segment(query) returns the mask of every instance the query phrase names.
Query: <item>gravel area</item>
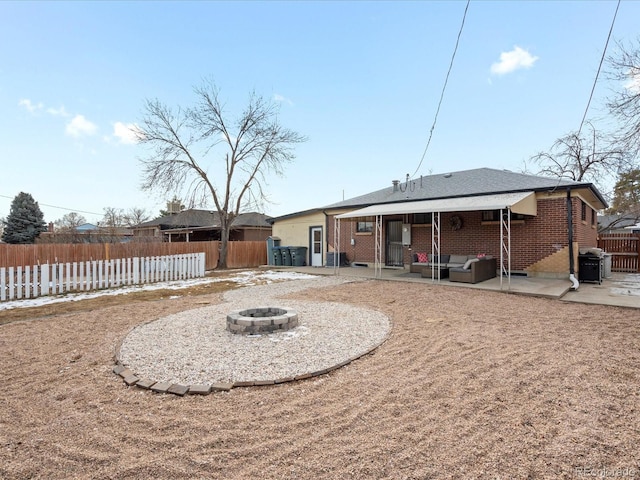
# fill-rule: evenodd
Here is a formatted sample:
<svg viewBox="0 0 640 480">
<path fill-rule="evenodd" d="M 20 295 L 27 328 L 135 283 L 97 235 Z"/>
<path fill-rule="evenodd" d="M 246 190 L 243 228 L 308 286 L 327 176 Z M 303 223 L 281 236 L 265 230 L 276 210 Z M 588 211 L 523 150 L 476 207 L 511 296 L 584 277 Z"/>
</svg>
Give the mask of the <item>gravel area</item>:
<svg viewBox="0 0 640 480">
<path fill-rule="evenodd" d="M 354 359 L 372 350 L 386 339 L 392 324 L 387 316 L 376 310 L 339 303 L 283 300 L 278 297 L 320 286 L 335 286 L 345 282 L 336 276 L 306 280 L 291 281 L 278 284 L 250 287 L 227 292 L 223 303 L 177 313 L 134 328 L 123 341 L 117 355 L 118 360 L 140 377 L 157 381 L 187 385 L 244 382 L 260 382 L 291 378 L 324 370 Z M 292 330 L 272 334 L 244 336 L 226 331 L 226 315 L 232 311 L 256 307 L 277 307 L 296 310 L 300 325 Z"/>
<path fill-rule="evenodd" d="M 177 479 L 212 478 L 229 480 L 438 479 L 529 479 L 638 478 L 640 474 L 640 320 L 637 309 L 582 304 L 450 286 L 375 280 L 332 284 L 318 278 L 309 290 L 298 280 L 265 286 L 283 305 L 298 302 L 341 304 L 384 313 L 394 325 L 388 339 L 371 353 L 328 374 L 276 385 L 233 389 L 208 395 L 163 395 L 128 385 L 112 372 L 117 345 L 137 326 L 182 312 L 222 304 L 234 307 L 243 287 L 224 298 L 218 293 L 140 301 L 128 296 L 112 304 L 66 313 L 53 313 L 0 325 L 0 360 L 4 389 L 0 404 L 0 479 Z M 264 288 L 250 288 L 248 301 L 262 303 Z M 290 288 L 302 288 L 296 293 L 283 293 Z"/>
</svg>

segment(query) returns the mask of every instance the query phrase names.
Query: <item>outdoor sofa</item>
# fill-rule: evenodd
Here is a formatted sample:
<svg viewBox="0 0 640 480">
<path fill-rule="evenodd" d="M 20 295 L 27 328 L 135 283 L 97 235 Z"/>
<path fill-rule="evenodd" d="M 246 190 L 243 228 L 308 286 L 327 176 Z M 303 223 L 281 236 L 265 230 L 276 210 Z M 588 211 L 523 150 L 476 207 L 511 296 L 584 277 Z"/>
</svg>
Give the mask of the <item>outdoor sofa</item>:
<svg viewBox="0 0 640 480">
<path fill-rule="evenodd" d="M 413 253 L 412 262 L 410 266 L 410 273 L 421 273 L 423 268 L 432 266 L 435 262 L 437 268 L 452 268 L 463 267 L 468 260 L 477 258 L 477 255 L 460 255 L 440 254 L 440 261 L 434 262 L 433 257 L 434 258 L 433 254 Z"/>
<path fill-rule="evenodd" d="M 434 256 L 431 254 L 426 254 L 414 253 L 410 267 L 410 273 L 423 273 L 423 269 L 431 267 L 435 269 L 440 269 L 444 268 L 448 269 L 448 277 L 451 282 L 477 283 L 497 276 L 497 264 L 496 259 L 491 256 L 485 255 L 462 255 L 440 254 L 440 262 L 433 262 Z"/>
<path fill-rule="evenodd" d="M 476 283 L 484 281 L 497 276 L 497 263 L 495 258 L 488 256 L 470 260 L 462 267 L 449 268 L 449 280 L 452 282 Z"/>
</svg>

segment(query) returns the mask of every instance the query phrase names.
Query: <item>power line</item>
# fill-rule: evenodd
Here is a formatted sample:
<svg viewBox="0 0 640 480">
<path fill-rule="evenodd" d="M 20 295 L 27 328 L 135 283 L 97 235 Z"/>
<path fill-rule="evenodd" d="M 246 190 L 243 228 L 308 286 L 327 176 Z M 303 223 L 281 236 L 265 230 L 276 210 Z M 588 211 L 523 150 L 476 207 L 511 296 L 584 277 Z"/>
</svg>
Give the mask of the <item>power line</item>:
<svg viewBox="0 0 640 480">
<path fill-rule="evenodd" d="M 616 19 L 621 0 L 618 0 L 616 8 L 611 24 L 610 28 L 605 45 L 603 50 L 602 55 L 598 68 L 591 91 L 577 134 L 578 138 L 585 122 L 586 118 L 594 93 L 599 76 L 606 54 L 608 46 L 612 33 Z"/>
<path fill-rule="evenodd" d="M 71 212 L 82 213 L 92 215 L 104 215 L 104 213 L 97 213 L 93 212 L 85 211 L 63 207 L 37 202 L 38 204 L 39 205 L 51 208 L 54 208 L 64 210 Z M 5 198 L 12 199 L 12 200 L 16 197 L 13 197 L 5 195 L 0 195 L 0 197 Z"/>
<path fill-rule="evenodd" d="M 454 49 L 441 93 L 434 119 L 430 132 L 428 140 L 418 166 L 411 177 L 414 177 L 421 167 L 429 147 L 436 124 L 438 115 L 440 110 L 446 88 L 458 47 L 470 2 L 470 0 L 467 1 L 460 28 L 457 37 Z"/>
<path fill-rule="evenodd" d="M 586 120 L 587 115 L 595 90 L 599 76 L 606 54 L 608 46 L 614 27 L 621 0 L 618 0 L 617 4 L 605 44 L 596 74 L 588 100 L 579 128 L 576 135 L 576 141 L 580 142 L 580 134 Z M 553 190 L 557 189 L 563 179 L 562 175 L 558 177 L 558 181 Z"/>
</svg>

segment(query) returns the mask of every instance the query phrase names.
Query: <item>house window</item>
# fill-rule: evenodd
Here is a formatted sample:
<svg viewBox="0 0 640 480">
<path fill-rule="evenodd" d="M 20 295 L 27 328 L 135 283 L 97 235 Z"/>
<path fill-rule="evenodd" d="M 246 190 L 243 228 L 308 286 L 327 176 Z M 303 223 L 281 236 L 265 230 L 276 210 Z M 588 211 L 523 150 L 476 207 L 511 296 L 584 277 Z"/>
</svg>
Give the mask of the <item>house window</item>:
<svg viewBox="0 0 640 480">
<path fill-rule="evenodd" d="M 356 225 L 356 233 L 372 233 L 373 231 L 373 222 L 371 221 L 358 221 Z"/>
<path fill-rule="evenodd" d="M 587 214 L 587 206 L 585 202 L 583 201 L 581 201 L 581 220 L 584 222 L 586 222 Z"/>
<path fill-rule="evenodd" d="M 492 210 L 490 211 L 482 211 L 482 222 L 500 222 L 500 210 Z M 511 221 L 518 220 L 524 220 L 526 215 L 511 212 Z"/>
<path fill-rule="evenodd" d="M 591 211 L 591 223 L 594 227 L 596 224 L 596 212 L 593 208 Z"/>
<path fill-rule="evenodd" d="M 432 222 L 432 213 L 416 213 L 418 214 L 413 214 L 413 223 L 416 224 L 431 224 Z"/>
</svg>

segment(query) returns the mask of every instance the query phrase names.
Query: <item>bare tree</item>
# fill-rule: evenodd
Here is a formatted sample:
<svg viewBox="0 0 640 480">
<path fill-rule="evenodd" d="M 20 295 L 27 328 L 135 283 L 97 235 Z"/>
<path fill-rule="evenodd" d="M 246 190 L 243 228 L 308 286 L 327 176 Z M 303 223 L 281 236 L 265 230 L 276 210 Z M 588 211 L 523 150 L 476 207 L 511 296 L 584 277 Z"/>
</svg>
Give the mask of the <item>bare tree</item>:
<svg viewBox="0 0 640 480">
<path fill-rule="evenodd" d="M 86 222 L 85 217 L 81 215 L 76 212 L 71 212 L 66 214 L 61 218 L 55 221 L 54 224 L 57 230 L 63 232 L 68 232 L 75 231 L 78 227 Z"/>
<path fill-rule="evenodd" d="M 640 155 L 640 36 L 635 44 L 626 45 L 617 43 L 618 53 L 608 58 L 608 75 L 611 80 L 622 82 L 621 88 L 615 91 L 612 97 L 608 100 L 607 104 L 609 111 L 619 122 L 619 127 L 616 138 L 625 150 L 635 156 Z"/>
<path fill-rule="evenodd" d="M 630 164 L 629 157 L 620 146 L 613 145 L 595 128 L 591 122 L 585 122 L 585 126 L 581 132 L 573 132 L 556 140 L 549 151 L 537 153 L 528 160 L 538 168 L 534 173 L 548 176 L 568 179 L 576 181 L 593 182 L 606 196 L 606 182 L 615 179 L 618 173 L 628 168 Z"/>
<path fill-rule="evenodd" d="M 77 231 L 79 226 L 86 223 L 85 217 L 75 212 L 70 212 L 54 222 L 55 228 L 55 235 L 49 239 L 53 243 L 82 243 L 84 235 Z"/>
<path fill-rule="evenodd" d="M 276 105 L 253 92 L 244 111 L 234 120 L 229 120 L 219 97 L 219 91 L 212 82 L 206 81 L 203 86 L 194 88 L 197 101 L 193 108 L 181 108 L 171 109 L 157 100 L 147 100 L 144 109 L 144 116 L 138 134 L 141 143 L 150 147 L 150 154 L 141 160 L 144 167 L 143 186 L 145 190 L 160 189 L 165 193 L 175 193 L 186 187 L 192 205 L 212 201 L 220 217 L 221 245 L 218 268 L 227 268 L 227 250 L 231 223 L 243 209 L 258 207 L 269 200 L 266 193 L 266 177 L 268 173 L 282 174 L 284 164 L 295 159 L 293 147 L 297 144 L 306 141 L 305 137 L 280 125 Z"/>
<path fill-rule="evenodd" d="M 129 227 L 133 227 L 142 223 L 150 219 L 150 215 L 145 211 L 147 210 L 137 207 L 133 207 L 128 210 L 123 216 L 123 225 Z"/>
<path fill-rule="evenodd" d="M 118 208 L 110 207 L 104 207 L 104 215 L 102 220 L 99 225 L 104 228 L 111 228 L 113 229 L 124 226 L 124 220 L 125 214 L 123 210 Z"/>
</svg>

